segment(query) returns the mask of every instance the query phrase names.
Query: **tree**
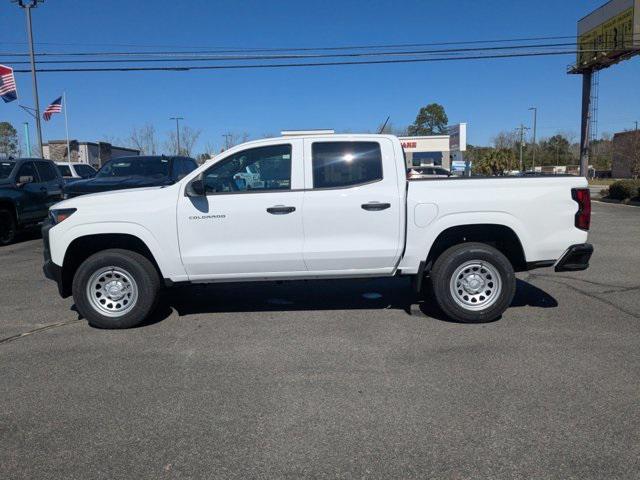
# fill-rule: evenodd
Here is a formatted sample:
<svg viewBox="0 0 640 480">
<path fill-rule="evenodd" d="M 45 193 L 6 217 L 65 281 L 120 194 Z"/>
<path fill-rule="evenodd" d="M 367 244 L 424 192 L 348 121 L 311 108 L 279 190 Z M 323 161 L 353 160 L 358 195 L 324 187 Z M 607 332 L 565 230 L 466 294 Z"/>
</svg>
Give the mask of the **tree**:
<svg viewBox="0 0 640 480">
<path fill-rule="evenodd" d="M 158 148 L 158 141 L 155 127 L 151 124 L 147 124 L 139 128 L 134 127 L 131 132 L 127 140 L 128 144 L 132 147 L 141 151 L 141 153 L 148 155 L 156 155 Z"/>
<path fill-rule="evenodd" d="M 571 143 L 563 134 L 557 134 L 549 138 L 540 142 L 540 150 L 541 156 L 539 164 L 543 165 L 545 164 L 554 165 L 566 165 L 571 157 Z"/>
<path fill-rule="evenodd" d="M 178 153 L 177 137 L 175 131 L 169 131 L 168 135 L 168 139 L 165 145 L 166 151 L 172 153 L 177 152 L 178 155 L 191 156 L 193 148 L 202 132 L 199 130 L 195 130 L 187 126 L 183 126 L 180 130 L 180 149 Z"/>
<path fill-rule="evenodd" d="M 484 151 L 478 152 L 478 158 L 473 160 L 472 169 L 474 173 L 484 175 L 500 176 L 504 175 L 505 171 L 511 170 L 515 162 L 515 158 L 513 150 L 505 149 L 484 149 Z"/>
<path fill-rule="evenodd" d="M 414 123 L 408 127 L 407 131 L 408 135 L 415 136 L 441 134 L 446 134 L 446 127 L 448 123 L 448 118 L 442 105 L 436 103 L 432 103 L 420 109 L 418 114 Z"/>
<path fill-rule="evenodd" d="M 18 133 L 11 123 L 7 122 L 0 122 L 0 156 L 7 158 L 8 157 L 17 155 L 19 151 L 19 146 Z"/>
<path fill-rule="evenodd" d="M 502 131 L 495 135 L 492 140 L 493 146 L 497 149 L 507 149 L 516 150 L 519 146 L 519 136 L 516 130 L 511 131 Z"/>
</svg>

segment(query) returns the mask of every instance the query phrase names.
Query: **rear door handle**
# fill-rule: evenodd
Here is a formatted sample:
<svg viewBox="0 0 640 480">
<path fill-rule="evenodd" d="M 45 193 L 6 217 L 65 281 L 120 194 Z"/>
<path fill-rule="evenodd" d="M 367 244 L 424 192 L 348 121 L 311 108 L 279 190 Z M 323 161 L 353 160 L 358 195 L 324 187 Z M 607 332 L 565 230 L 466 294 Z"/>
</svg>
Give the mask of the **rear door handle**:
<svg viewBox="0 0 640 480">
<path fill-rule="evenodd" d="M 370 202 L 368 203 L 360 205 L 362 209 L 369 211 L 379 211 L 387 209 L 391 207 L 391 203 Z"/>
<path fill-rule="evenodd" d="M 288 214 L 293 212 L 297 209 L 296 208 L 292 206 L 276 205 L 277 206 L 270 207 L 266 209 L 267 212 L 274 215 L 283 215 Z"/>
</svg>

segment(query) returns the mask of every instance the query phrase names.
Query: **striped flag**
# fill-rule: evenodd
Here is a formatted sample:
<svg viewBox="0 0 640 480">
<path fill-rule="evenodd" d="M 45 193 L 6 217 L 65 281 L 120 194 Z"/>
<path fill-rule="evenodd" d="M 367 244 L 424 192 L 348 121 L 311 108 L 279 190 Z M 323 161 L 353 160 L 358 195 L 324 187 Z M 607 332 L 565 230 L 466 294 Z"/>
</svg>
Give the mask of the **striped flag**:
<svg viewBox="0 0 640 480">
<path fill-rule="evenodd" d="M 17 99 L 17 92 L 15 80 L 12 68 L 0 64 L 0 95 L 4 102 L 8 103 Z"/>
<path fill-rule="evenodd" d="M 54 113 L 60 113 L 62 110 L 62 96 L 52 102 L 45 110 L 43 114 L 43 117 L 45 121 L 49 121 L 51 117 Z"/>
</svg>

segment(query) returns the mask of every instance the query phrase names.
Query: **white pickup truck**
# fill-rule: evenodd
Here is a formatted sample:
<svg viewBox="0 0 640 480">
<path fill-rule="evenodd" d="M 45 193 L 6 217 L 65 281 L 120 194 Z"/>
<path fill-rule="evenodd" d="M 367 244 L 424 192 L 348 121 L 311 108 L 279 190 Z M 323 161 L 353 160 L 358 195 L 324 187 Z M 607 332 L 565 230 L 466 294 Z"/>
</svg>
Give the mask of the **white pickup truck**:
<svg viewBox="0 0 640 480">
<path fill-rule="evenodd" d="M 46 277 L 56 280 L 61 296 L 73 295 L 78 311 L 94 326 L 105 328 L 127 328 L 142 322 L 154 309 L 162 287 L 184 282 L 190 283 L 367 277 L 413 276 L 415 289 L 429 288 L 445 315 L 462 322 L 482 322 L 497 319 L 511 303 L 516 287 L 514 272 L 552 266 L 558 271 L 586 269 L 593 247 L 586 243 L 590 219 L 590 199 L 586 179 L 577 177 L 408 179 L 404 153 L 398 138 L 388 135 L 348 135 L 324 134 L 263 139 L 239 145 L 217 156 L 174 185 L 86 195 L 61 202 L 50 208 L 50 221 L 43 228 Z M 260 178 L 249 183 L 237 177 L 248 169 Z"/>
</svg>

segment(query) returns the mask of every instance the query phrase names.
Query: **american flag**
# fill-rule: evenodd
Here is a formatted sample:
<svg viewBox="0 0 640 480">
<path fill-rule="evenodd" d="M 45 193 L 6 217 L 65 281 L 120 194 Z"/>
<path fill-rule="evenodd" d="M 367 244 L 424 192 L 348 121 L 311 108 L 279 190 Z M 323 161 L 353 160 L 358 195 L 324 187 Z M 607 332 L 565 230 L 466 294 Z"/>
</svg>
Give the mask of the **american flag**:
<svg viewBox="0 0 640 480">
<path fill-rule="evenodd" d="M 0 95 L 6 104 L 17 99 L 17 92 L 15 80 L 13 73 L 13 69 L 4 65 L 0 65 Z"/>
<path fill-rule="evenodd" d="M 46 109 L 43 114 L 43 117 L 45 121 L 49 121 L 53 113 L 60 113 L 62 110 L 62 97 L 59 97 L 50 104 Z"/>
</svg>

